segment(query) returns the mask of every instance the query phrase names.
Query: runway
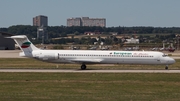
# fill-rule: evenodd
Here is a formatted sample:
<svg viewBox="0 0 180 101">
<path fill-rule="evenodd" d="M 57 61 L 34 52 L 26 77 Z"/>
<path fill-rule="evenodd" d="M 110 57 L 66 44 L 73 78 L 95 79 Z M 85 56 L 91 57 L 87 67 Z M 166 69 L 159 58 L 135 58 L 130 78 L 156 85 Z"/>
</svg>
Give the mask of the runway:
<svg viewBox="0 0 180 101">
<path fill-rule="evenodd" d="M 180 73 L 180 70 L 84 70 L 68 69 L 0 69 L 0 72 L 25 72 L 40 73 Z"/>
</svg>

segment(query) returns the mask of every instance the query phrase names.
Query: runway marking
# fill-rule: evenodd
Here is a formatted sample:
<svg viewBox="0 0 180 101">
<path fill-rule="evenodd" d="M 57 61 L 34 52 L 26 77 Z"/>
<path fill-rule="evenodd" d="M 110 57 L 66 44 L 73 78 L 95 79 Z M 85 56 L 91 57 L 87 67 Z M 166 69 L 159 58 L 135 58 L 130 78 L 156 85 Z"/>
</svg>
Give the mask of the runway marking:
<svg viewBox="0 0 180 101">
<path fill-rule="evenodd" d="M 69 69 L 71 70 L 67 69 L 0 69 L 0 72 L 32 72 L 47 73 L 180 73 L 180 70 L 81 70 Z"/>
</svg>

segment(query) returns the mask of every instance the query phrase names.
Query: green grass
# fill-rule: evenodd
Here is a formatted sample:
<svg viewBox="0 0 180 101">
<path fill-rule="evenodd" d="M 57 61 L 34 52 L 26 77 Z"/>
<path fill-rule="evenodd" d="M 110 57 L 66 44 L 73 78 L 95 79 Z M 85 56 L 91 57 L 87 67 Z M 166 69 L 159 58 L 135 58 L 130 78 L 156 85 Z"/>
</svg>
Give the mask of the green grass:
<svg viewBox="0 0 180 101">
<path fill-rule="evenodd" d="M 0 100 L 5 101 L 66 101 L 173 101 L 179 101 L 180 97 L 180 74 L 160 73 L 6 73 L 0 72 Z M 0 61 L 0 68 L 57 68 L 55 64 L 43 62 L 33 59 L 25 58 L 10 59 L 6 59 L 2 58 Z M 88 69 L 164 69 L 164 65 L 112 65 L 110 66 L 106 65 L 88 65 Z M 74 69 L 79 69 L 80 65 L 76 64 L 59 64 L 59 68 Z M 170 66 L 169 65 L 169 69 L 180 69 L 180 60 L 176 60 L 176 63 Z"/>
<path fill-rule="evenodd" d="M 0 99 L 3 101 L 50 101 L 48 100 L 55 101 L 173 101 L 179 101 L 180 97 L 180 89 L 179 91 L 180 83 L 180 74 L 163 74 L 135 73 L 77 73 L 0 73 Z"/>
<path fill-rule="evenodd" d="M 55 69 L 57 68 L 62 69 L 80 69 L 80 65 L 82 64 L 59 64 L 48 63 L 33 59 L 27 58 L 0 58 L 0 68 L 39 68 L 44 69 L 48 68 Z M 114 64 L 116 65 L 87 65 L 87 69 L 164 69 L 165 65 L 120 65 Z M 169 66 L 169 69 L 180 69 L 180 60 L 176 60 L 176 63 L 172 65 Z M 58 68 L 57 66 L 58 65 Z"/>
</svg>

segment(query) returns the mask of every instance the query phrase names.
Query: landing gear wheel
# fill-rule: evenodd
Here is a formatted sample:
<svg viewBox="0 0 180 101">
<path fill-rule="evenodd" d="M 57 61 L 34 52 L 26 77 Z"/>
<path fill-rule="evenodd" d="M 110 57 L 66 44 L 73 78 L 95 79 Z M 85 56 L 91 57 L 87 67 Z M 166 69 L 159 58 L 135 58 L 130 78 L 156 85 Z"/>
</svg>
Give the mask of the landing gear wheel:
<svg viewBox="0 0 180 101">
<path fill-rule="evenodd" d="M 84 64 L 81 65 L 81 70 L 85 70 L 86 69 L 86 65 Z"/>
<path fill-rule="evenodd" d="M 165 69 L 168 70 L 168 66 L 166 66 Z"/>
</svg>

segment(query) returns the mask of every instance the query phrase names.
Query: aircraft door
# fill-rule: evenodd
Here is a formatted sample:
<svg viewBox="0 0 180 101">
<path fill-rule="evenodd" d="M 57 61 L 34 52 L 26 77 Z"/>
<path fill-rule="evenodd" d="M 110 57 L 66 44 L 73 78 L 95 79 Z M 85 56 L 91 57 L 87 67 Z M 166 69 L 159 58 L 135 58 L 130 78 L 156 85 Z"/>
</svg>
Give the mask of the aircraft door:
<svg viewBox="0 0 180 101">
<path fill-rule="evenodd" d="M 161 64 L 162 60 L 162 58 L 159 54 L 157 57 L 154 57 L 155 61 L 155 63 L 160 64 Z"/>
<path fill-rule="evenodd" d="M 60 54 L 59 53 L 55 53 L 55 59 L 59 59 L 60 58 Z"/>
<path fill-rule="evenodd" d="M 158 56 L 157 61 L 158 62 L 160 62 L 160 56 Z"/>
</svg>

